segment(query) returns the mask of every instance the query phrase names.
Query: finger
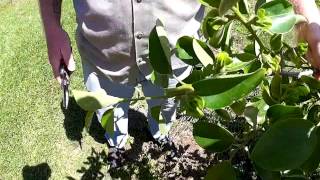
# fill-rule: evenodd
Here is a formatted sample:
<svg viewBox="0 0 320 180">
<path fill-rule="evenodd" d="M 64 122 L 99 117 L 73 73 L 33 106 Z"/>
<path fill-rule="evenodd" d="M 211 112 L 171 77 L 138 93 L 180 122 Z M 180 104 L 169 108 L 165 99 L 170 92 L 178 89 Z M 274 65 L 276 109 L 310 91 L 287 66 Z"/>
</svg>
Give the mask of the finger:
<svg viewBox="0 0 320 180">
<path fill-rule="evenodd" d="M 64 47 L 61 51 L 62 56 L 65 64 L 70 72 L 71 72 L 75 71 L 76 65 L 75 67 L 75 62 L 72 54 L 72 50 L 70 46 L 66 47 Z"/>
<path fill-rule="evenodd" d="M 57 76 L 56 79 L 61 86 L 62 81 L 60 76 Z"/>
<path fill-rule="evenodd" d="M 312 64 L 315 68 L 320 69 L 320 42 L 315 42 L 317 43 L 314 43 L 311 47 Z"/>
<path fill-rule="evenodd" d="M 73 55 L 72 53 L 68 61 L 67 62 L 65 61 L 66 64 L 69 71 L 71 72 L 75 71 L 76 67 L 75 61 L 73 57 Z"/>
</svg>

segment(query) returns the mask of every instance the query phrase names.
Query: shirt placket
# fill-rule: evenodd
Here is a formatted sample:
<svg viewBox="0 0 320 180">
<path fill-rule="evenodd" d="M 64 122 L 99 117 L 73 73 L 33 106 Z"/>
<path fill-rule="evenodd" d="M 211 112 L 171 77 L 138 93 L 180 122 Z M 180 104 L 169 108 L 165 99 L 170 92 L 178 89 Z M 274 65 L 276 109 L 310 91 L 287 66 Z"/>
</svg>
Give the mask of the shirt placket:
<svg viewBox="0 0 320 180">
<path fill-rule="evenodd" d="M 133 14 L 133 33 L 134 41 L 136 56 L 136 62 L 140 72 L 146 76 L 150 74 L 151 70 L 148 59 L 148 36 L 151 30 L 152 24 L 152 22 L 154 18 L 152 12 L 152 1 L 150 0 L 132 0 Z"/>
</svg>

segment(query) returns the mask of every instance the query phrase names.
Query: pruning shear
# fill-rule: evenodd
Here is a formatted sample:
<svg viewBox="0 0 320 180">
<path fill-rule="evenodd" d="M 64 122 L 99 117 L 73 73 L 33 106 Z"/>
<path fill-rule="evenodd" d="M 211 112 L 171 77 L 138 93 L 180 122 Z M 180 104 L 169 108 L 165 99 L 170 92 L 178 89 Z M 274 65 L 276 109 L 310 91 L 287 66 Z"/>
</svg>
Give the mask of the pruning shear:
<svg viewBox="0 0 320 180">
<path fill-rule="evenodd" d="M 63 91 L 63 106 L 66 110 L 68 108 L 69 100 L 69 72 L 66 67 L 65 64 L 62 63 L 60 66 L 60 71 L 59 71 L 61 79 L 61 87 Z"/>
</svg>

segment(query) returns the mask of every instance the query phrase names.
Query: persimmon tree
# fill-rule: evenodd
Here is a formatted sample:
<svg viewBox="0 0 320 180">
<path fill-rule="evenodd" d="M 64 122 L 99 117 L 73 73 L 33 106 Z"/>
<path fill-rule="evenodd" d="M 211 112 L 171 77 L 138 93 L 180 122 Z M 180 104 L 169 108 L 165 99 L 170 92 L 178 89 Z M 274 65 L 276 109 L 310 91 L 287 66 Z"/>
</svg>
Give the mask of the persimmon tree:
<svg viewBox="0 0 320 180">
<path fill-rule="evenodd" d="M 320 83 L 312 77 L 313 69 L 304 56 L 308 49 L 308 45 L 302 42 L 295 45 L 288 43 L 284 38 L 287 34 L 292 32 L 296 24 L 305 21 L 304 17 L 295 14 L 292 4 L 285 0 L 276 0 L 270 1 L 258 0 L 253 8 L 249 8 L 246 0 L 199 0 L 207 9 L 207 14 L 202 23 L 202 40 L 187 36 L 179 37 L 175 48 L 171 48 L 162 22 L 158 20 L 149 37 L 149 58 L 153 71 L 151 80 L 155 84 L 164 88 L 165 92 L 164 96 L 158 97 L 139 97 L 135 99 L 124 99 L 107 95 L 103 90 L 96 92 L 90 92 L 74 90 L 73 94 L 80 107 L 87 111 L 86 126 L 90 126 L 91 119 L 97 109 L 109 107 L 108 111 L 104 114 L 101 123 L 108 133 L 113 133 L 113 107 L 122 102 L 174 97 L 180 101 L 181 110 L 188 115 L 201 119 L 194 125 L 193 134 L 194 138 L 201 147 L 211 152 L 227 154 L 227 158 L 208 169 L 207 179 L 237 179 L 239 172 L 233 164 L 236 152 L 242 151 L 249 160 L 256 173 L 261 179 L 302 178 L 311 177 L 318 167 L 320 160 L 320 145 L 319 118 L 320 108 L 319 97 Z M 168 88 L 169 78 L 175 78 L 170 59 L 174 55 L 193 68 L 192 73 L 175 88 Z M 247 44 L 239 50 L 234 47 L 239 25 L 245 28 L 246 39 Z M 242 130 L 236 134 L 226 126 L 232 117 L 241 117 L 246 120 L 241 122 Z M 210 109 L 223 118 L 213 123 L 208 120 L 204 109 Z M 160 124 L 164 123 L 160 111 L 160 107 L 154 107 L 151 114 Z"/>
</svg>

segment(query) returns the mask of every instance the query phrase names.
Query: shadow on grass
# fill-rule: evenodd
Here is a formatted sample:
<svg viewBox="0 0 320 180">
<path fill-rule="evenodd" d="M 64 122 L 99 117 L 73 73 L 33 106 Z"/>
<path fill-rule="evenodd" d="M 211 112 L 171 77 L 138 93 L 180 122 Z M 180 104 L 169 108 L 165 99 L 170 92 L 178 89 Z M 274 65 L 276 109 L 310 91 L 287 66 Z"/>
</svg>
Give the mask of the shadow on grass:
<svg viewBox="0 0 320 180">
<path fill-rule="evenodd" d="M 52 173 L 51 169 L 47 163 L 42 163 L 35 166 L 31 166 L 27 165 L 23 167 L 22 171 L 23 179 L 26 180 L 47 180 L 51 177 L 51 173 Z"/>
<path fill-rule="evenodd" d="M 78 106 L 74 98 L 72 98 L 74 97 L 70 98 L 68 109 L 64 109 L 64 108 L 61 101 L 61 109 L 65 117 L 64 122 L 64 126 L 67 138 L 72 141 L 77 141 L 81 146 L 81 139 L 83 138 L 82 133 L 84 129 L 84 121 L 86 113 L 84 110 L 82 110 L 80 106 Z M 103 143 L 102 144 L 106 143 L 106 141 L 104 137 L 104 130 L 101 126 L 96 117 L 95 115 L 90 126 L 89 134 L 99 143 Z"/>
</svg>

